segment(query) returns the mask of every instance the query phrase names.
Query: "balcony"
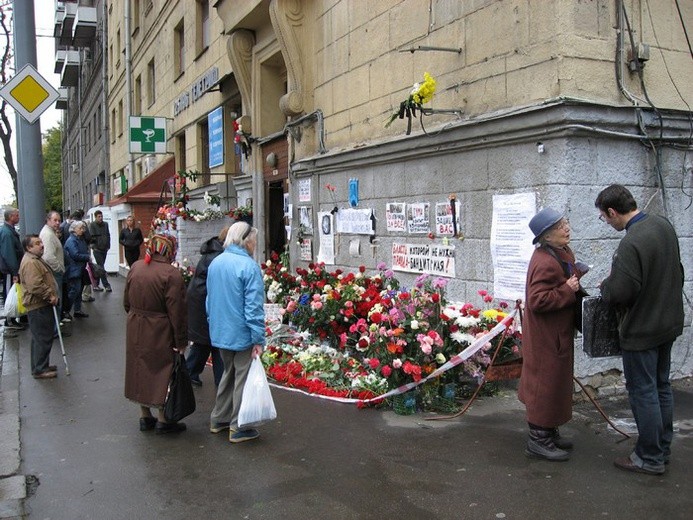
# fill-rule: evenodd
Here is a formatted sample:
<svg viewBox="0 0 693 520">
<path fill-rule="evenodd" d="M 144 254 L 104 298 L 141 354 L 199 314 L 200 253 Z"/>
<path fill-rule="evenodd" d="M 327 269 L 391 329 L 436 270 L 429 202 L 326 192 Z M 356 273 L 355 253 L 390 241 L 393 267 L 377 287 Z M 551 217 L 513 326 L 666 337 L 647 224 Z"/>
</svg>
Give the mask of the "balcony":
<svg viewBox="0 0 693 520">
<path fill-rule="evenodd" d="M 80 6 L 77 10 L 72 30 L 72 39 L 74 46 L 80 47 L 89 46 L 96 36 L 97 22 L 96 7 L 88 7 Z"/>
<path fill-rule="evenodd" d="M 59 44 L 68 46 L 72 45 L 73 31 L 73 26 L 78 9 L 78 5 L 76 3 L 66 2 L 64 5 L 64 15 L 61 26 L 61 30 L 59 40 Z"/>
<path fill-rule="evenodd" d="M 66 53 L 68 51 L 62 50 L 56 50 L 55 60 L 54 73 L 59 74 L 62 72 L 64 66 Z"/>
<path fill-rule="evenodd" d="M 54 38 L 60 38 L 62 31 L 62 26 L 65 15 L 65 9 L 64 2 L 60 1 L 55 1 L 55 15 L 54 19 L 55 23 L 54 28 Z"/>
<path fill-rule="evenodd" d="M 59 110 L 66 110 L 68 107 L 68 89 L 65 87 L 60 87 L 58 90 L 60 96 L 56 101 L 55 108 Z"/>
<path fill-rule="evenodd" d="M 71 86 L 74 87 L 78 86 L 79 78 L 80 58 L 79 51 L 74 50 L 65 51 L 65 60 L 61 74 L 61 80 L 60 85 L 63 87 L 67 87 Z"/>
</svg>

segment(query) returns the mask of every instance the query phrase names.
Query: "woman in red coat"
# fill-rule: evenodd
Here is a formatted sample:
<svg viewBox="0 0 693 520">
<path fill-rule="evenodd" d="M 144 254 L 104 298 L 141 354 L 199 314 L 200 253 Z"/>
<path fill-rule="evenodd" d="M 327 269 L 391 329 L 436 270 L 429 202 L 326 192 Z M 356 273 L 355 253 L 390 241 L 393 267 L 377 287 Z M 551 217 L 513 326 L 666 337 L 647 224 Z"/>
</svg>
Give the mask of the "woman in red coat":
<svg viewBox="0 0 693 520">
<path fill-rule="evenodd" d="M 581 273 L 575 267 L 575 257 L 568 245 L 570 241 L 570 226 L 560 213 L 550 208 L 546 208 L 533 217 L 529 225 L 535 237 L 533 243 L 539 245 L 533 254 L 528 267 L 526 286 L 525 312 L 523 322 L 523 367 L 519 390 L 519 398 L 526 406 L 529 435 L 526 451 L 527 455 L 555 461 L 567 461 L 573 444 L 560 437 L 558 427 L 571 419 L 572 415 L 575 306 Z"/>
<path fill-rule="evenodd" d="M 155 429 L 157 433 L 173 433 L 185 430 L 185 423 L 167 423 L 162 412 L 176 355 L 185 350 L 187 343 L 187 318 L 186 289 L 180 271 L 170 264 L 175 257 L 176 238 L 163 235 L 154 235 L 149 241 L 144 259 L 133 264 L 127 277 L 124 295 L 124 307 L 127 312 L 126 345 L 125 397 L 139 404 L 141 410 L 140 431 Z M 152 416 L 150 408 L 158 409 L 158 420 Z"/>
</svg>

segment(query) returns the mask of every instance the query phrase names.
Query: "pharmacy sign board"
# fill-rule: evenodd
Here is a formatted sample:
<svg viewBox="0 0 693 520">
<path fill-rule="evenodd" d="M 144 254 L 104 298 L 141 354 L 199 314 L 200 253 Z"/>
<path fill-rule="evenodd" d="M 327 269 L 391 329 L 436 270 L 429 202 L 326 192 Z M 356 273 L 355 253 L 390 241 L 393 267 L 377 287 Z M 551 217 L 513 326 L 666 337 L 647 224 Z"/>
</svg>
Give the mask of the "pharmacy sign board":
<svg viewBox="0 0 693 520">
<path fill-rule="evenodd" d="M 167 153 L 166 118 L 160 117 L 131 116 L 129 119 L 129 149 L 130 153 L 141 153 L 162 154 Z"/>
<path fill-rule="evenodd" d="M 9 81 L 0 89 L 0 95 L 25 119 L 30 123 L 35 122 L 47 108 L 51 106 L 60 96 L 59 92 L 30 64 L 27 64 Z"/>
</svg>

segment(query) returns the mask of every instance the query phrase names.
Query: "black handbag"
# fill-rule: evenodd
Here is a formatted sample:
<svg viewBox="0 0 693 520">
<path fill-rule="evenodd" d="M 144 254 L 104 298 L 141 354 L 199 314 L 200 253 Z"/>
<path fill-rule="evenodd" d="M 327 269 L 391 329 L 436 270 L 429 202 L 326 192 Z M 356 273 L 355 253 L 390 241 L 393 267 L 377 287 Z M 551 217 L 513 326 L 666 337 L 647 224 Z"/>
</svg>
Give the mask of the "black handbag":
<svg viewBox="0 0 693 520">
<path fill-rule="evenodd" d="M 190 415 L 195 411 L 196 407 L 195 397 L 190 377 L 186 367 L 184 356 L 180 353 L 175 359 L 164 407 L 164 416 L 167 422 L 177 422 Z"/>
</svg>

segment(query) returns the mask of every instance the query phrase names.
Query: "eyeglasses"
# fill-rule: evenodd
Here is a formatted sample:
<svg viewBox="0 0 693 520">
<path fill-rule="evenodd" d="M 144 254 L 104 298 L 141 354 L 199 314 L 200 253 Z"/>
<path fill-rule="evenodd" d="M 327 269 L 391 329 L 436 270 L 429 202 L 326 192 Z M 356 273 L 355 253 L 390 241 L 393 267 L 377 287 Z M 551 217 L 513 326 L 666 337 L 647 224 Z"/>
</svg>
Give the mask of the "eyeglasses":
<svg viewBox="0 0 693 520">
<path fill-rule="evenodd" d="M 245 240 L 250 234 L 253 228 L 252 227 L 249 223 L 248 225 L 248 229 L 247 230 L 243 235 L 241 240 Z"/>
<path fill-rule="evenodd" d="M 605 222 L 605 220 L 604 216 L 600 214 L 599 216 L 598 214 L 598 220 L 602 222 Z"/>
</svg>

